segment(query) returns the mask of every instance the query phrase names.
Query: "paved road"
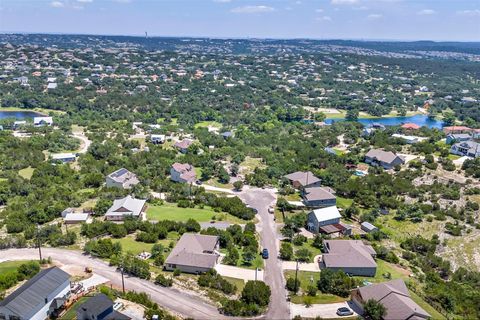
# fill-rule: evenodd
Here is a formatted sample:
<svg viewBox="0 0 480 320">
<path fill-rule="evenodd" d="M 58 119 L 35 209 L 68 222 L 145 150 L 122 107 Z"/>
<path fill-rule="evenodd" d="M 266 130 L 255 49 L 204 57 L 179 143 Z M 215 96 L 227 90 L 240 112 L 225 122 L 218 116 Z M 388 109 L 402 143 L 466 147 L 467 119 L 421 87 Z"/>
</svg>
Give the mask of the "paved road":
<svg viewBox="0 0 480 320">
<path fill-rule="evenodd" d="M 250 206 L 258 210 L 259 221 L 259 232 L 261 236 L 261 242 L 262 248 L 267 248 L 269 252 L 269 259 L 266 260 L 264 280 L 270 287 L 272 294 L 268 310 L 265 316 L 266 319 L 290 319 L 290 309 L 286 299 L 285 281 L 283 275 L 281 262 L 278 258 L 279 244 L 275 223 L 273 220 L 273 215 L 268 213 L 268 206 L 275 203 L 276 197 L 273 190 L 263 189 L 250 189 L 242 192 L 239 196 Z"/>
<path fill-rule="evenodd" d="M 182 316 L 197 319 L 225 319 L 225 317 L 219 313 L 216 307 L 209 304 L 196 297 L 174 289 L 157 286 L 151 282 L 137 278 L 131 277 L 125 277 L 125 285 L 127 290 L 133 290 L 139 292 L 144 292 L 148 294 L 154 302 L 167 309 Z M 83 268 L 87 266 L 92 267 L 95 273 L 110 280 L 113 285 L 121 288 L 121 277 L 120 273 L 103 261 L 98 259 L 83 255 L 82 252 L 63 249 L 47 248 L 43 248 L 42 253 L 44 257 L 50 257 L 55 261 L 65 265 L 74 265 Z M 0 251 L 0 260 L 29 260 L 38 256 L 38 249 L 10 249 L 8 250 Z"/>
</svg>

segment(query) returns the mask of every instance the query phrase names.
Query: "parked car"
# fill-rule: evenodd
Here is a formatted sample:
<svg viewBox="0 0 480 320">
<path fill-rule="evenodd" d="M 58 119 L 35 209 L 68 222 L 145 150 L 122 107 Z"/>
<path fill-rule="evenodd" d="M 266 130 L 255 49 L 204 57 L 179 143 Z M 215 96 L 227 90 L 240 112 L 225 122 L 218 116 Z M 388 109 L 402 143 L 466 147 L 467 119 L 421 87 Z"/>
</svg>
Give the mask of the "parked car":
<svg viewBox="0 0 480 320">
<path fill-rule="evenodd" d="M 268 249 L 264 248 L 262 251 L 262 258 L 264 259 L 268 259 L 269 255 Z"/>
<path fill-rule="evenodd" d="M 353 315 L 353 313 L 349 308 L 345 307 L 340 307 L 342 308 L 338 308 L 336 314 L 339 316 L 349 316 Z"/>
<path fill-rule="evenodd" d="M 268 211 L 270 214 L 274 214 L 274 209 L 271 205 L 268 209 Z"/>
<path fill-rule="evenodd" d="M 198 185 L 202 185 L 204 183 L 200 180 L 196 180 L 196 184 Z"/>
<path fill-rule="evenodd" d="M 118 310 L 122 308 L 123 307 L 123 303 L 121 302 L 117 302 L 113 305 L 113 309 L 116 310 Z"/>
</svg>

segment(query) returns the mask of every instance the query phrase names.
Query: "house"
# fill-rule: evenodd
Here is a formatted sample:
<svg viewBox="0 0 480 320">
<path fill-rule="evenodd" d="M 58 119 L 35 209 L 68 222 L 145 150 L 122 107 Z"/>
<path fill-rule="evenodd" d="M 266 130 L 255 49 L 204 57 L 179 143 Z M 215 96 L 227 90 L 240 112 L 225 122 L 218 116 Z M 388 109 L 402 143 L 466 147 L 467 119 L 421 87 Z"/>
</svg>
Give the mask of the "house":
<svg viewBox="0 0 480 320">
<path fill-rule="evenodd" d="M 378 149 L 371 149 L 365 156 L 365 162 L 373 166 L 382 166 L 385 170 L 391 169 L 398 165 L 401 165 L 405 163 L 404 159 L 394 153 L 389 151 L 385 151 Z"/>
<path fill-rule="evenodd" d="M 467 133 L 471 132 L 472 129 L 468 127 L 464 126 L 446 126 L 448 127 L 443 127 L 443 131 L 447 134 L 452 133 Z"/>
<path fill-rule="evenodd" d="M 123 221 L 127 217 L 133 217 L 141 220 L 146 210 L 146 200 L 136 199 L 129 195 L 121 199 L 114 200 L 113 204 L 107 211 L 105 215 L 105 220 L 110 221 Z"/>
<path fill-rule="evenodd" d="M 53 123 L 53 118 L 51 117 L 46 117 L 43 116 L 39 117 L 34 117 L 33 122 L 34 122 L 34 126 L 38 127 L 41 126 L 46 126 L 44 125 L 51 126 Z"/>
<path fill-rule="evenodd" d="M 47 89 L 49 90 L 56 89 L 58 85 L 56 84 L 58 83 L 48 83 L 47 85 Z"/>
<path fill-rule="evenodd" d="M 321 231 L 320 228 L 329 225 L 335 225 L 340 224 L 340 220 L 341 216 L 336 206 L 332 206 L 313 210 L 307 216 L 307 229 L 313 233 L 317 233 Z"/>
<path fill-rule="evenodd" d="M 288 179 L 293 187 L 298 189 L 302 188 L 313 187 L 320 187 L 321 180 L 317 177 L 311 172 L 309 171 L 304 172 L 300 171 L 299 171 L 284 176 L 284 178 Z"/>
<path fill-rule="evenodd" d="M 84 212 L 80 213 L 73 212 L 71 213 L 67 213 L 63 218 L 64 223 L 67 224 L 72 224 L 87 223 L 88 220 L 90 216 L 89 213 Z"/>
<path fill-rule="evenodd" d="M 459 142 L 468 141 L 472 139 L 472 137 L 470 134 L 466 133 L 451 133 L 446 136 L 446 144 L 452 145 L 453 144 Z"/>
<path fill-rule="evenodd" d="M 402 125 L 401 124 L 401 128 L 408 130 L 417 130 L 421 128 L 422 127 L 418 125 L 413 123 L 406 123 Z"/>
<path fill-rule="evenodd" d="M 330 188 L 326 187 L 308 187 L 310 188 L 305 188 L 302 194 L 304 204 L 308 207 L 319 207 L 317 208 L 323 207 L 336 206 L 336 196 L 332 193 Z"/>
<path fill-rule="evenodd" d="M 351 294 L 352 301 L 359 309 L 363 311 L 363 306 L 368 300 L 372 299 L 382 304 L 385 308 L 386 312 L 382 319 L 385 320 L 429 319 L 431 316 L 415 302 L 411 298 L 407 287 L 402 279 L 396 279 L 384 283 L 374 284 L 354 289 Z"/>
<path fill-rule="evenodd" d="M 76 154 L 72 153 L 59 153 L 57 154 L 52 154 L 52 156 L 51 157 L 53 162 L 60 162 L 67 163 L 74 162 L 76 159 Z"/>
<path fill-rule="evenodd" d="M 233 132 L 229 131 L 228 131 L 221 133 L 221 136 L 225 139 L 232 138 L 233 136 Z"/>
<path fill-rule="evenodd" d="M 77 320 L 93 320 L 91 319 L 100 320 L 130 320 L 131 318 L 115 310 L 114 309 L 112 300 L 102 293 L 90 298 L 82 304 L 77 308 L 76 313 Z"/>
<path fill-rule="evenodd" d="M 139 182 L 137 176 L 133 173 L 124 168 L 122 168 L 110 174 L 106 177 L 106 185 L 108 188 L 112 188 L 129 189 L 138 184 Z"/>
<path fill-rule="evenodd" d="M 218 261 L 219 255 L 218 251 L 219 247 L 219 238 L 215 236 L 186 233 L 184 233 L 165 261 L 165 269 L 170 270 L 179 269 L 183 272 L 196 274 L 206 272 L 215 267 Z"/>
<path fill-rule="evenodd" d="M 470 140 L 468 141 L 460 142 L 456 143 L 451 146 L 450 153 L 455 154 L 461 156 L 466 156 L 475 158 L 479 156 L 480 156 L 480 144 L 474 141 Z"/>
<path fill-rule="evenodd" d="M 25 120 L 22 120 L 18 121 L 14 121 L 13 125 L 13 129 L 16 130 L 27 125 L 27 122 Z"/>
<path fill-rule="evenodd" d="M 154 144 L 163 144 L 165 142 L 166 138 L 166 136 L 165 135 L 157 134 L 151 134 L 150 137 L 150 141 Z"/>
<path fill-rule="evenodd" d="M 322 256 L 320 263 L 320 269 L 330 269 L 335 271 L 340 270 L 350 275 L 357 276 L 364 276 L 375 277 L 377 265 L 374 259 L 376 252 L 370 245 L 365 245 L 361 240 L 324 240 L 324 249 L 326 253 Z"/>
<path fill-rule="evenodd" d="M 378 229 L 378 228 L 372 224 L 366 221 L 361 223 L 361 230 L 362 230 L 368 233 L 379 230 Z"/>
<path fill-rule="evenodd" d="M 171 178 L 172 181 L 184 183 L 191 183 L 195 182 L 196 178 L 196 174 L 195 170 L 193 166 L 189 164 L 174 163 L 171 168 L 170 170 Z"/>
<path fill-rule="evenodd" d="M 193 141 L 188 139 L 184 139 L 184 140 L 179 141 L 174 144 L 174 147 L 178 149 L 180 152 L 185 153 L 186 153 L 188 149 L 193 143 Z"/>
<path fill-rule="evenodd" d="M 58 309 L 61 309 L 70 295 L 70 275 L 64 271 L 57 267 L 52 267 L 41 271 L 0 302 L 0 319 L 13 320 L 43 320 L 56 313 Z"/>
</svg>

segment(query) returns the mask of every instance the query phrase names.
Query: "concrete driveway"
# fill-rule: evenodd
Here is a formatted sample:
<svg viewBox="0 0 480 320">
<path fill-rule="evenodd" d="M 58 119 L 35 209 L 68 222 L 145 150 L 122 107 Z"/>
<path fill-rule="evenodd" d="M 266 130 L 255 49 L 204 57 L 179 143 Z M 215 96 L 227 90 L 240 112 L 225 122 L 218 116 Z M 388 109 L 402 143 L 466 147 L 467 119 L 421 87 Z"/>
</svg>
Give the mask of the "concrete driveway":
<svg viewBox="0 0 480 320">
<path fill-rule="evenodd" d="M 343 318 L 336 314 L 337 309 L 341 307 L 347 307 L 355 313 L 351 317 L 357 316 L 356 307 L 352 302 L 348 301 L 348 302 L 335 303 L 329 304 L 315 304 L 307 308 L 305 305 L 300 304 L 296 304 L 290 303 L 290 313 L 292 318 L 297 315 L 306 318 L 316 318 L 318 317 L 322 319 Z"/>
<path fill-rule="evenodd" d="M 320 272 L 320 268 L 318 263 L 299 263 L 298 266 L 298 270 L 303 271 L 305 271 Z M 283 261 L 282 264 L 282 269 L 285 270 L 296 270 L 296 262 L 294 261 Z M 318 261 L 316 256 L 314 261 Z"/>
<path fill-rule="evenodd" d="M 247 269 L 233 266 L 221 264 L 217 264 L 215 268 L 218 273 L 223 276 L 235 278 L 242 279 L 246 281 L 251 280 L 255 280 L 255 270 L 251 269 Z M 259 280 L 263 281 L 264 279 L 264 272 L 262 269 L 261 271 L 257 271 L 257 280 Z"/>
<path fill-rule="evenodd" d="M 87 289 L 91 287 L 95 287 L 102 284 L 109 282 L 109 279 L 108 279 L 97 274 L 93 274 L 90 278 L 80 281 L 80 282 L 83 286 L 83 288 Z"/>
</svg>

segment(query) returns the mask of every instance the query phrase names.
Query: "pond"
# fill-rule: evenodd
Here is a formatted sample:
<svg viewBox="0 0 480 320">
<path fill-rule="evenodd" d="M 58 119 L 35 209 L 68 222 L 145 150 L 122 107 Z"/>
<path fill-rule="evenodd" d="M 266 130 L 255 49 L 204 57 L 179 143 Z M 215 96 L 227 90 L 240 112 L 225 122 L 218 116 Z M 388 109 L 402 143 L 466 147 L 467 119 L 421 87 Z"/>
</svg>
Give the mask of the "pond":
<svg viewBox="0 0 480 320">
<path fill-rule="evenodd" d="M 375 118 L 369 119 L 359 118 L 358 121 L 359 122 L 366 126 L 370 126 L 371 124 L 376 123 L 381 124 L 387 126 L 394 126 L 401 125 L 405 123 L 412 123 L 416 124 L 420 126 L 425 126 L 429 128 L 436 128 L 440 129 L 444 126 L 442 121 L 430 118 L 426 115 L 413 115 L 415 116 L 395 117 L 391 117 Z M 344 119 L 326 119 L 324 123 L 331 124 L 338 121 L 347 121 Z"/>
<path fill-rule="evenodd" d="M 39 116 L 43 116 L 41 115 L 43 114 L 32 111 L 0 111 L 0 119 L 10 118 L 21 119 L 28 119 L 33 118 Z"/>
</svg>

